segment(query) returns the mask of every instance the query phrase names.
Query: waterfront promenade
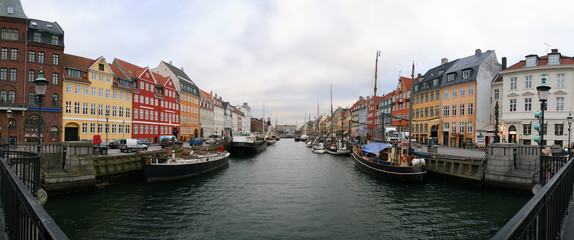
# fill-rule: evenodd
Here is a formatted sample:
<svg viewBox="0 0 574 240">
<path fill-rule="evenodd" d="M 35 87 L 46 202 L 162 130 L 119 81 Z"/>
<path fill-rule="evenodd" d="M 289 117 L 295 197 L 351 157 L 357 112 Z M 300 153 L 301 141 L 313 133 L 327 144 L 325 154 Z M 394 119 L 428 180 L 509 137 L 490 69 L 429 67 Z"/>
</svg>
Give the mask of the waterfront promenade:
<svg viewBox="0 0 574 240">
<path fill-rule="evenodd" d="M 439 155 L 443 155 L 456 156 L 472 158 L 482 158 L 486 156 L 486 152 L 485 150 L 475 149 L 467 149 L 455 147 L 436 145 L 437 150 L 436 154 Z M 418 147 L 414 150 L 425 153 L 429 153 L 428 148 L 426 145 L 420 145 L 420 147 Z"/>
</svg>

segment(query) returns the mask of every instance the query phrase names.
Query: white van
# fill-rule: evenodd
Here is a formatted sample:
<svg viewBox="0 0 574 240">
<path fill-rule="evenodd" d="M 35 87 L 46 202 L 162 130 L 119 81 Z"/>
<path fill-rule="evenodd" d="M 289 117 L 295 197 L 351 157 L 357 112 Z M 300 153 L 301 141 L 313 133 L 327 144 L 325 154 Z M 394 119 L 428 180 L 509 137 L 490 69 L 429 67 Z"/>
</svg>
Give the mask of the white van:
<svg viewBox="0 0 574 240">
<path fill-rule="evenodd" d="M 143 143 L 139 140 L 135 139 L 120 139 L 119 141 L 118 150 L 119 148 L 121 152 L 126 152 L 124 151 L 131 152 L 135 149 L 136 150 L 147 150 L 148 146 Z"/>
</svg>

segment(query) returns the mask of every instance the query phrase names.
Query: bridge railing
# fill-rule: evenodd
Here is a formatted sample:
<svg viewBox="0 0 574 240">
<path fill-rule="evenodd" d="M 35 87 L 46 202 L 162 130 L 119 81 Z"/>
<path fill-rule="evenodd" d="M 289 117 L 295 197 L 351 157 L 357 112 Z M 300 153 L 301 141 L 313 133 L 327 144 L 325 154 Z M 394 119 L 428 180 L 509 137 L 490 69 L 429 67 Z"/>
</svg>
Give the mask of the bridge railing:
<svg viewBox="0 0 574 240">
<path fill-rule="evenodd" d="M 548 172 L 552 177 L 528 203 L 491 239 L 560 239 L 560 233 L 564 218 L 567 213 L 569 203 L 572 198 L 574 178 L 574 165 L 572 159 L 563 163 L 563 156 L 559 156 L 551 157 L 543 156 L 543 162 L 556 164 L 553 169 Z M 542 169 L 544 173 L 546 169 Z"/>
<path fill-rule="evenodd" d="M 3 223 L 0 229 L 3 236 L 0 238 L 5 239 L 4 235 L 9 239 L 65 239 L 69 239 L 39 203 L 29 189 L 19 178 L 5 160 L 0 160 L 0 202 L 4 215 L 0 214 L 0 223 Z"/>
<path fill-rule="evenodd" d="M 32 194 L 36 197 L 38 191 L 41 187 L 41 177 L 40 173 L 41 169 L 41 156 L 36 153 L 32 152 L 10 151 L 6 151 L 0 148 L 0 158 L 5 159 L 7 163 L 20 179 L 29 189 Z"/>
</svg>

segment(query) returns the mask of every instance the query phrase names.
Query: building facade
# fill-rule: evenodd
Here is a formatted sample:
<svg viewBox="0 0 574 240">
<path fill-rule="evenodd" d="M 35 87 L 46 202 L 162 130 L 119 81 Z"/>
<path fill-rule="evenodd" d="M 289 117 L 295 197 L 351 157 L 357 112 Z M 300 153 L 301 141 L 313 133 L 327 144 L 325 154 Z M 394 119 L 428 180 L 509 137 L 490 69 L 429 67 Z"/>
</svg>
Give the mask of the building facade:
<svg viewBox="0 0 574 240">
<path fill-rule="evenodd" d="M 211 97 L 210 93 L 200 90 L 200 104 L 199 108 L 200 112 L 199 116 L 200 118 L 200 126 L 199 124 L 200 132 L 200 137 L 205 138 L 209 136 L 214 134 L 214 104 Z"/>
</svg>

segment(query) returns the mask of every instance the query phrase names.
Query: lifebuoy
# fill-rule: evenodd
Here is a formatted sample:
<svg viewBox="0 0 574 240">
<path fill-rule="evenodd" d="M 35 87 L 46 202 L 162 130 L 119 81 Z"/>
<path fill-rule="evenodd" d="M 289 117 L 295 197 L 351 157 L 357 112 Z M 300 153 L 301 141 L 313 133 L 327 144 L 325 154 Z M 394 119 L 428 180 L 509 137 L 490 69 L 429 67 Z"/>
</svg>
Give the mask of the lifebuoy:
<svg viewBox="0 0 574 240">
<path fill-rule="evenodd" d="M 402 159 L 402 162 L 406 162 L 407 158 L 407 156 L 404 156 L 400 159 Z"/>
</svg>

